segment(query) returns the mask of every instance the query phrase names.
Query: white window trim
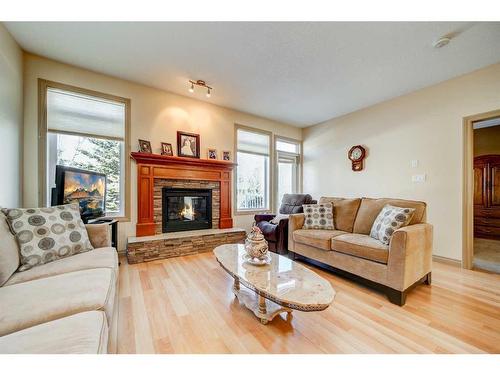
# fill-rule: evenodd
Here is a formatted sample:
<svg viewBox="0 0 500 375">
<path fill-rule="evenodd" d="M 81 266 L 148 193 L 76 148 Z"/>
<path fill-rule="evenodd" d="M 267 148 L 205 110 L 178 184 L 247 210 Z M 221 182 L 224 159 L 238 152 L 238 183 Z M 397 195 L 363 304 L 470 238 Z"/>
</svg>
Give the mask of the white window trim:
<svg viewBox="0 0 500 375">
<path fill-rule="evenodd" d="M 48 205 L 47 198 L 47 178 L 48 172 L 47 168 L 48 164 L 47 145 L 48 140 L 47 119 L 47 90 L 50 88 L 60 89 L 88 95 L 122 103 L 125 105 L 125 133 L 123 150 L 124 156 L 122 166 L 122 173 L 121 184 L 123 188 L 120 195 L 123 195 L 123 210 L 124 216 L 113 217 L 121 221 L 130 221 L 131 215 L 130 178 L 130 150 L 130 123 L 131 103 L 130 99 L 125 98 L 90 90 L 57 82 L 50 81 L 38 78 L 38 128 L 39 132 L 38 139 L 38 164 L 39 168 L 38 183 L 38 205 L 41 207 Z"/>
</svg>

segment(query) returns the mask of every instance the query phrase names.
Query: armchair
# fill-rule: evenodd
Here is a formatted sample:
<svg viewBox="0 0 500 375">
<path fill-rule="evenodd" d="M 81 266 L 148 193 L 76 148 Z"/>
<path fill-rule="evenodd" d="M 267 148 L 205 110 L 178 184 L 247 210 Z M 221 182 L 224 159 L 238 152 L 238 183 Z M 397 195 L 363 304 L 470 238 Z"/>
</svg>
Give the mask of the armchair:
<svg viewBox="0 0 500 375">
<path fill-rule="evenodd" d="M 286 254 L 288 251 L 288 219 L 281 219 L 278 224 L 271 223 L 271 220 L 275 218 L 277 214 L 257 214 L 254 218 L 256 224 L 255 225 L 260 228 L 269 245 L 269 250 L 281 254 Z M 302 205 L 317 203 L 317 201 L 312 199 L 311 195 L 307 194 L 284 194 L 279 210 L 279 214 L 287 215 L 291 214 L 302 213 L 303 211 Z"/>
</svg>

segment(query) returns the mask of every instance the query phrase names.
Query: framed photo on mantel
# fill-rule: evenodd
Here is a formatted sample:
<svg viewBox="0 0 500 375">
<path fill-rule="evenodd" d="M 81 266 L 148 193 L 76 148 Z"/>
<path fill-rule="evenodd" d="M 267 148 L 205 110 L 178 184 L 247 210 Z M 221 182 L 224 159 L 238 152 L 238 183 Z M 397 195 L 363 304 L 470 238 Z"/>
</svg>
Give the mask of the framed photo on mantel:
<svg viewBox="0 0 500 375">
<path fill-rule="evenodd" d="M 168 156 L 173 156 L 172 144 L 168 143 L 161 142 L 161 155 Z"/>
<path fill-rule="evenodd" d="M 208 149 L 208 159 L 215 160 L 217 160 L 217 150 L 215 149 Z"/>
<path fill-rule="evenodd" d="M 200 138 L 199 134 L 188 133 L 179 131 L 177 133 L 177 148 L 178 156 L 183 157 L 200 158 Z"/>
</svg>

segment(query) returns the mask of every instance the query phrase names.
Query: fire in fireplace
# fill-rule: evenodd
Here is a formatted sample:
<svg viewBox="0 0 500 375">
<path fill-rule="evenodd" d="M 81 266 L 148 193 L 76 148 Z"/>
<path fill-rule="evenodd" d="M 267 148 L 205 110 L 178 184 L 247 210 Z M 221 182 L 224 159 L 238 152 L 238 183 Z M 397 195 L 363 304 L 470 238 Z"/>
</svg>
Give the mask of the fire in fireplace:
<svg viewBox="0 0 500 375">
<path fill-rule="evenodd" d="M 210 229 L 212 226 L 212 191 L 209 189 L 189 189 L 164 187 L 162 190 L 162 227 L 163 233 L 191 230 L 204 229 Z"/>
</svg>

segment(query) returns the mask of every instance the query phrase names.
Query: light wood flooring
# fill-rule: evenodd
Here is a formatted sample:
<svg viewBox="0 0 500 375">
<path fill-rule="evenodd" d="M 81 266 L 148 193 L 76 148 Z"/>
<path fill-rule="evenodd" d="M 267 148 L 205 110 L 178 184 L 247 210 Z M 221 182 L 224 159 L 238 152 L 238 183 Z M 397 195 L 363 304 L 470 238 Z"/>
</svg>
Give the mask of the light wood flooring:
<svg viewBox="0 0 500 375">
<path fill-rule="evenodd" d="M 333 304 L 323 312 L 294 312 L 291 321 L 287 321 L 285 313 L 267 325 L 260 324 L 253 314 L 237 301 L 231 291 L 232 278 L 222 270 L 211 253 L 202 254 L 128 266 L 124 258 L 120 270 L 118 352 L 123 353 L 467 353 L 500 352 L 500 275 L 464 270 L 452 265 L 434 262 L 433 269 L 432 286 L 421 285 L 411 292 L 404 308 L 391 304 L 384 295 L 327 272 L 311 267 L 331 282 L 337 294 Z"/>
</svg>

